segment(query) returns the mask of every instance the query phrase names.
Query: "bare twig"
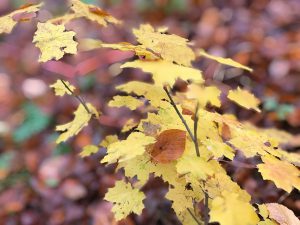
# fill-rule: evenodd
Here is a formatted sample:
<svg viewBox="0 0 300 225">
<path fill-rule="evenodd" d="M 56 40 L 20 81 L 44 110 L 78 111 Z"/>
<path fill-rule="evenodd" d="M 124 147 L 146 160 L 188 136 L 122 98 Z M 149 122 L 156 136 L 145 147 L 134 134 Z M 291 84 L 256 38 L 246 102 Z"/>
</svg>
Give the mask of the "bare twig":
<svg viewBox="0 0 300 225">
<path fill-rule="evenodd" d="M 189 134 L 189 135 L 194 143 L 195 143 L 195 138 L 192 132 L 186 122 L 182 115 L 179 111 L 170 93 L 169 92 L 167 87 L 165 85 L 164 89 L 170 100 L 171 104 L 180 118 L 186 129 Z"/>
<path fill-rule="evenodd" d="M 196 152 L 197 157 L 200 157 L 199 145 L 197 135 L 198 122 L 199 120 L 198 114 L 199 106 L 199 101 L 196 106 L 195 114 L 194 119 L 194 141 Z"/>
<path fill-rule="evenodd" d="M 80 102 L 88 113 L 91 114 L 91 111 L 89 110 L 85 101 L 81 96 L 75 94 L 68 86 L 65 82 L 64 80 L 60 79 L 60 80 L 68 91 Z"/>
<path fill-rule="evenodd" d="M 198 220 L 194 214 L 193 214 L 189 208 L 187 208 L 187 210 L 189 213 L 193 218 L 198 225 L 201 225 L 200 221 L 198 221 Z"/>
<path fill-rule="evenodd" d="M 204 192 L 204 196 L 205 194 L 204 199 L 204 207 L 205 205 L 204 210 L 204 225 L 208 225 L 209 223 L 209 213 L 208 202 L 209 196 L 207 192 L 205 190 Z"/>
</svg>

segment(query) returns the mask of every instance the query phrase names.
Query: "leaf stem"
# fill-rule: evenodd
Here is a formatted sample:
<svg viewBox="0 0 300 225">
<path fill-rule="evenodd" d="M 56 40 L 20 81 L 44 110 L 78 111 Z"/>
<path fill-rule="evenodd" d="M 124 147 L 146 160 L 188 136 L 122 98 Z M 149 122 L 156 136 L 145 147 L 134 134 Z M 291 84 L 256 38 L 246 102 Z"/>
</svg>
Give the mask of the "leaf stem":
<svg viewBox="0 0 300 225">
<path fill-rule="evenodd" d="M 60 80 L 68 91 L 80 102 L 88 113 L 91 114 L 91 111 L 89 110 L 85 101 L 81 96 L 75 94 L 68 86 L 65 82 L 64 80 L 60 79 Z"/>
<path fill-rule="evenodd" d="M 204 207 L 205 205 L 204 210 L 204 225 L 208 225 L 209 223 L 209 213 L 208 202 L 209 196 L 207 192 L 205 190 L 204 194 L 204 198 L 205 196 L 204 201 Z"/>
</svg>

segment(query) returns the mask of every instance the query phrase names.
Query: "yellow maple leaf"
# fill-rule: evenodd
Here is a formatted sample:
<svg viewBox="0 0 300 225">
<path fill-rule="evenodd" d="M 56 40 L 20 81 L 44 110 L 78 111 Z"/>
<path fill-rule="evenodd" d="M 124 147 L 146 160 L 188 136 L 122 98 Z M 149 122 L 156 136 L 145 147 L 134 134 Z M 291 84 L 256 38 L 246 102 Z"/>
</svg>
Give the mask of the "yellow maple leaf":
<svg viewBox="0 0 300 225">
<path fill-rule="evenodd" d="M 300 171 L 296 167 L 289 163 L 285 161 L 278 160 L 278 159 L 270 155 L 266 155 L 261 157 L 261 158 L 264 163 L 257 165 L 259 171 L 264 179 L 273 181 L 278 188 L 282 188 L 284 190 L 288 192 L 291 192 L 293 188 L 294 187 L 299 190 L 300 190 Z"/>
<path fill-rule="evenodd" d="M 130 67 L 135 68 L 139 68 L 143 70 L 144 72 L 148 72 L 152 74 L 153 78 L 154 81 L 156 85 L 163 86 L 166 84 L 170 84 L 172 86 L 178 78 L 179 78 L 185 81 L 189 80 L 193 80 L 197 82 L 202 83 L 204 82 L 201 71 L 193 68 L 177 65 L 170 62 L 164 61 L 163 60 L 149 61 L 136 60 L 132 62 L 128 62 L 122 65 L 121 68 L 126 68 Z"/>
<path fill-rule="evenodd" d="M 195 60 L 195 55 L 191 48 L 188 47 L 188 40 L 173 34 L 172 35 L 161 33 L 166 30 L 159 29 L 159 31 L 155 31 L 151 25 L 147 24 L 142 24 L 144 25 L 140 25 L 139 29 L 133 29 L 133 34 L 137 37 L 137 41 L 143 45 L 146 49 L 150 49 L 154 52 L 158 54 L 165 60 L 169 62 L 174 62 L 178 64 L 187 66 L 191 66 L 191 61 Z"/>
<path fill-rule="evenodd" d="M 97 147 L 99 146 L 91 145 L 86 145 L 88 146 L 84 146 L 83 150 L 81 151 L 79 155 L 82 157 L 90 156 L 91 155 L 97 153 L 99 148 Z"/>
<path fill-rule="evenodd" d="M 72 93 L 75 89 L 76 88 L 67 81 L 64 81 L 64 83 L 60 80 L 58 80 L 53 84 L 49 86 L 54 89 L 55 93 L 55 95 L 60 96 L 64 96 L 66 94 L 71 95 L 74 93 Z"/>
<path fill-rule="evenodd" d="M 135 127 L 138 126 L 139 123 L 133 119 L 131 118 L 127 120 L 125 124 L 124 124 L 122 129 L 121 132 L 124 133 L 129 131 Z"/>
<path fill-rule="evenodd" d="M 144 207 L 143 201 L 145 197 L 144 193 L 138 190 L 139 189 L 132 188 L 130 184 L 123 181 L 117 181 L 114 187 L 113 188 L 109 188 L 108 191 L 105 196 L 104 199 L 113 203 L 113 207 L 112 210 L 117 221 L 127 217 L 132 212 L 140 215 Z"/>
<path fill-rule="evenodd" d="M 205 145 L 208 150 L 209 151 L 210 151 L 215 158 L 219 158 L 224 156 L 232 160 L 234 160 L 233 159 L 235 155 L 235 151 L 230 147 L 226 144 L 220 141 L 218 141 L 211 139 L 205 139 L 200 142 L 204 145 Z"/>
<path fill-rule="evenodd" d="M 300 221 L 295 215 L 292 210 L 289 209 L 283 205 L 276 203 L 268 203 L 266 205 L 269 212 L 269 217 L 277 222 L 281 225 L 300 225 Z"/>
<path fill-rule="evenodd" d="M 56 126 L 56 131 L 63 131 L 63 133 L 61 133 L 56 141 L 57 145 L 58 144 L 77 134 L 81 131 L 81 129 L 87 125 L 89 121 L 92 117 L 94 114 L 97 118 L 99 115 L 97 111 L 92 104 L 88 103 L 86 105 L 91 113 L 88 113 L 84 106 L 80 104 L 77 109 L 74 113 L 75 116 L 73 121 L 70 122 L 65 124 Z"/>
<path fill-rule="evenodd" d="M 157 107 L 161 106 L 161 100 L 163 99 L 167 99 L 168 97 L 162 87 L 153 84 L 149 84 L 144 82 L 138 81 L 133 81 L 117 86 L 116 89 L 127 93 L 130 94 L 134 93 L 140 96 L 144 96 L 147 100 L 149 100 L 151 105 Z"/>
<path fill-rule="evenodd" d="M 178 159 L 176 167 L 178 173 L 181 174 L 190 174 L 196 178 L 201 180 L 205 180 L 208 176 L 210 176 L 214 174 L 214 169 L 213 165 L 209 162 L 205 161 L 203 158 L 195 156 L 183 156 L 179 159 Z"/>
<path fill-rule="evenodd" d="M 113 107 L 126 107 L 132 110 L 134 110 L 144 105 L 144 102 L 134 97 L 130 96 L 122 96 L 116 95 L 116 97 L 115 95 L 111 101 L 109 101 L 108 106 Z"/>
<path fill-rule="evenodd" d="M 38 23 L 37 27 L 37 31 L 36 31 L 34 36 L 33 43 L 40 49 L 41 53 L 39 60 L 41 62 L 45 62 L 52 59 L 58 60 L 62 58 L 65 53 L 76 54 L 77 50 L 77 42 L 73 40 L 74 36 L 75 36 L 75 32 L 71 31 L 65 31 L 65 25 L 54 25 L 49 22 L 45 23 Z"/>
<path fill-rule="evenodd" d="M 43 3 L 39 3 L 41 4 L 31 5 L 29 5 L 16 10 L 7 15 L 0 17 L 0 34 L 3 33 L 10 33 L 14 27 L 14 26 L 19 22 L 15 20 L 14 17 L 15 16 L 22 13 L 34 13 L 38 11 L 42 7 Z M 21 19 L 20 21 L 22 21 Z"/>
<path fill-rule="evenodd" d="M 241 106 L 247 109 L 253 109 L 257 111 L 257 112 L 261 112 L 261 111 L 258 107 L 259 103 L 260 105 L 260 100 L 258 99 L 252 94 L 246 90 L 240 89 L 239 87 L 235 90 L 230 90 L 227 96 L 228 98 Z"/>
<path fill-rule="evenodd" d="M 172 207 L 176 213 L 177 215 L 182 212 L 184 212 L 187 208 L 191 209 L 195 208 L 193 206 L 193 202 L 196 201 L 201 201 L 204 197 L 203 192 L 198 190 L 189 189 L 186 187 L 188 183 L 184 182 L 178 182 L 169 187 L 169 190 L 166 195 L 166 198 L 172 201 Z"/>
<path fill-rule="evenodd" d="M 210 222 L 218 222 L 223 225 L 255 225 L 259 222 L 259 218 L 258 218 L 252 205 L 248 202 L 243 201 L 240 199 L 238 194 L 231 192 L 227 191 L 223 191 L 221 196 L 215 197 L 217 198 L 212 199 L 210 211 Z"/>
<path fill-rule="evenodd" d="M 254 71 L 252 69 L 237 62 L 229 58 L 226 58 L 214 56 L 207 53 L 202 49 L 201 48 L 198 52 L 199 55 L 216 61 L 222 64 L 235 67 L 238 68 L 239 68 L 250 71 L 250 72 Z"/>
<path fill-rule="evenodd" d="M 100 142 L 99 146 L 101 147 L 105 147 L 106 148 L 111 144 L 115 142 L 119 141 L 118 136 L 116 135 L 108 135 Z"/>
<path fill-rule="evenodd" d="M 199 101 L 200 106 L 204 107 L 209 103 L 214 106 L 219 107 L 221 106 L 221 102 L 219 98 L 221 93 L 221 92 L 218 88 L 214 86 L 210 86 L 206 87 L 195 84 L 192 84 L 188 86 L 188 91 L 186 94 L 187 98 L 192 99 L 197 99 L 198 103 Z"/>
<path fill-rule="evenodd" d="M 140 155 L 144 154 L 146 146 L 155 142 L 155 138 L 153 137 L 147 136 L 144 134 L 140 132 L 133 132 L 128 136 L 126 140 L 124 140 L 110 144 L 107 148 L 107 155 L 100 161 L 103 163 L 109 163 L 120 162 L 128 160 Z"/>
<path fill-rule="evenodd" d="M 178 176 L 176 172 L 175 163 L 173 162 L 166 164 L 155 163 L 151 161 L 151 156 L 146 152 L 142 155 L 140 155 L 127 161 L 121 162 L 118 163 L 118 169 L 123 168 L 124 168 L 125 174 L 127 177 L 131 177 L 132 178 L 136 176 L 138 180 L 139 180 L 141 184 L 145 184 L 148 180 L 150 174 L 154 174 L 157 177 L 162 177 L 163 180 L 168 183 L 173 185 L 177 182 Z"/>
</svg>

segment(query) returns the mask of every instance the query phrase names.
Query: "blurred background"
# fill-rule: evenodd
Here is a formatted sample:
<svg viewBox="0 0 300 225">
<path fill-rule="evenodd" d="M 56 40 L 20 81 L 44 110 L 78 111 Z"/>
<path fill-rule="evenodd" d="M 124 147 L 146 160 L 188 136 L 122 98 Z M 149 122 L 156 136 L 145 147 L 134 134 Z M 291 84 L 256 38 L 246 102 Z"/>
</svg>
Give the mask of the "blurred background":
<svg viewBox="0 0 300 225">
<path fill-rule="evenodd" d="M 38 63 L 39 50 L 31 43 L 37 21 L 43 21 L 68 12 L 67 2 L 60 0 L 47 0 L 37 19 L 18 24 L 9 35 L 0 35 L 0 225 L 58 225 L 67 224 L 78 225 L 91 224 L 95 225 L 118 224 L 180 224 L 170 206 L 170 202 L 163 198 L 168 186 L 159 179 L 153 179 L 143 188 L 148 197 L 145 203 L 147 209 L 138 217 L 133 215 L 122 221 L 117 223 L 110 212 L 111 204 L 102 200 L 107 188 L 113 186 L 116 179 L 120 179 L 123 174 L 114 172 L 115 166 L 105 167 L 98 162 L 105 153 L 103 148 L 94 156 L 82 159 L 78 155 L 84 145 L 97 144 L 108 134 L 119 134 L 122 126 L 131 117 L 141 118 L 141 114 L 125 109 L 108 108 L 106 104 L 116 92 L 114 86 L 132 80 L 151 81 L 150 75 L 134 70 L 120 70 L 121 63 L 132 58 L 132 53 L 105 49 L 98 49 L 86 52 L 80 52 L 75 56 L 66 56 L 59 62 Z M 97 5 L 111 13 L 115 17 L 124 21 L 125 26 L 110 26 L 103 28 L 92 22 L 80 18 L 67 24 L 67 28 L 76 31 L 76 39 L 94 38 L 111 43 L 125 41 L 136 43 L 130 30 L 142 23 L 169 27 L 169 32 L 188 38 L 193 44 L 193 48 L 203 48 L 212 54 L 231 58 L 254 69 L 253 73 L 226 67 L 208 60 L 196 60 L 194 65 L 202 69 L 207 83 L 214 83 L 224 90 L 239 86 L 247 88 L 261 99 L 263 112 L 259 114 L 241 109 L 223 99 L 223 112 L 236 114 L 239 119 L 248 120 L 260 127 L 283 129 L 296 135 L 293 142 L 287 147 L 289 151 L 296 152 L 300 149 L 300 96 L 300 0 L 125 0 L 86 0 L 82 2 Z M 70 121 L 78 104 L 75 98 L 69 96 L 57 98 L 49 87 L 57 79 L 66 79 L 76 86 L 84 98 L 97 106 L 103 113 L 99 121 L 94 121 L 74 138 L 65 143 L 56 145 L 55 140 L 58 135 L 54 130 L 56 125 Z M 300 216 L 300 194 L 294 191 L 289 195 L 277 189 L 272 182 L 263 181 L 255 169 L 227 165 L 227 169 L 235 181 L 252 195 L 254 202 L 281 202 Z M 11 0 L 0 0 L 0 15 L 4 15 L 27 3 L 35 3 L 39 1 Z M 251 159 L 243 160 L 247 163 L 252 163 Z"/>
</svg>

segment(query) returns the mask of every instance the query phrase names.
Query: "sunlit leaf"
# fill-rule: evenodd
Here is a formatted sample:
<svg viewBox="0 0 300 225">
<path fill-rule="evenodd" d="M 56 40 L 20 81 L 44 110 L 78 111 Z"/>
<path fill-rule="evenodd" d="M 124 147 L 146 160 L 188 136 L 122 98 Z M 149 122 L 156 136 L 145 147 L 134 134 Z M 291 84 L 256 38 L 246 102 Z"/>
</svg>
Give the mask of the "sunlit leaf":
<svg viewBox="0 0 300 225">
<path fill-rule="evenodd" d="M 72 93 L 75 89 L 76 88 L 67 81 L 64 81 L 64 83 L 60 80 L 58 80 L 53 84 L 49 86 L 54 89 L 55 93 L 55 95 L 60 96 L 64 96 L 65 94 L 70 95 L 72 95 Z"/>
</svg>

